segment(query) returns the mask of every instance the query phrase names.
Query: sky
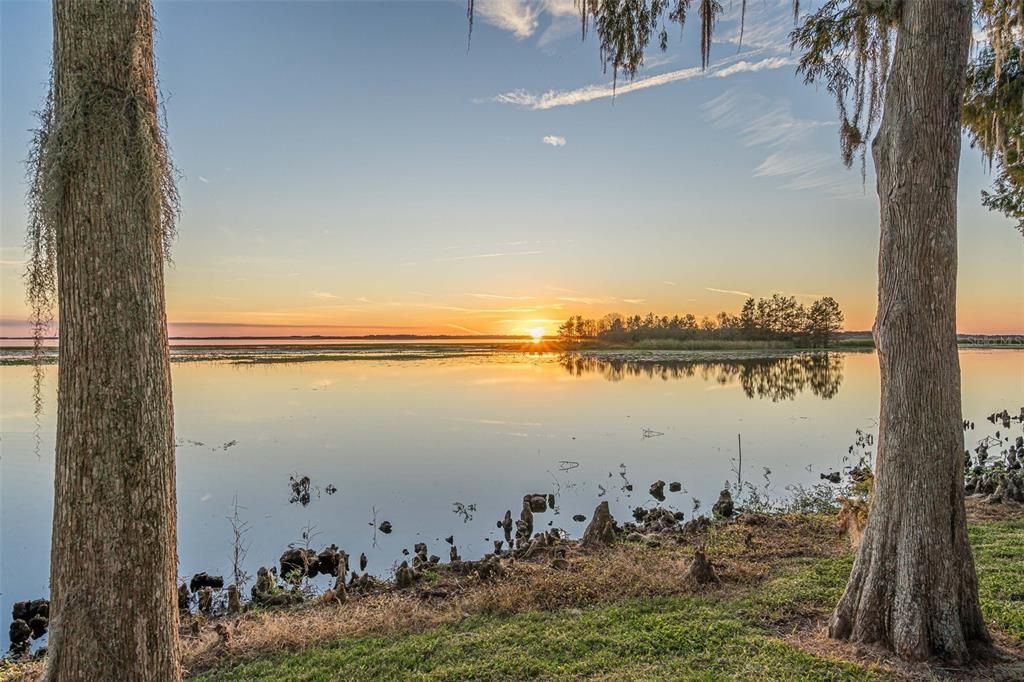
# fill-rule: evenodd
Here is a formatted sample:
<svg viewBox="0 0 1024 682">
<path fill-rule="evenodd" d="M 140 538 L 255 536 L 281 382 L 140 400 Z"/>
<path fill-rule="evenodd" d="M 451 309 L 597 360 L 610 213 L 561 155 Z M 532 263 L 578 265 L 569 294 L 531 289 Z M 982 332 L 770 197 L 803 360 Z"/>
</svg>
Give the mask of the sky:
<svg viewBox="0 0 1024 682">
<path fill-rule="evenodd" d="M 212 2 L 155 0 L 157 69 L 183 208 L 167 280 L 168 318 L 174 335 L 523 334 L 536 327 L 551 333 L 568 315 L 737 312 L 745 297 L 783 293 L 807 302 L 820 295 L 834 296 L 845 311 L 847 330 L 870 329 L 876 303 L 878 208 L 870 166 L 867 179 L 841 165 L 835 108 L 827 92 L 801 83 L 786 36 L 792 25 L 790 0 L 749 3 L 743 46 L 737 46 L 739 2 L 730 3 L 716 30 L 710 68 L 701 72 L 697 17 L 681 32 L 673 26 L 668 52 L 653 50 L 634 82 L 619 81 L 614 95 L 592 37 L 582 43 L 573 0 L 476 0 L 476 21 L 468 50 L 465 2 Z M 35 115 L 45 95 L 52 45 L 50 2 L 0 0 L 0 335 L 27 334 L 24 285 L 25 165 Z M 979 194 L 992 180 L 980 155 L 965 142 L 960 172 L 958 329 L 968 333 L 1024 333 L 1024 242 L 1009 220 L 980 206 Z"/>
</svg>

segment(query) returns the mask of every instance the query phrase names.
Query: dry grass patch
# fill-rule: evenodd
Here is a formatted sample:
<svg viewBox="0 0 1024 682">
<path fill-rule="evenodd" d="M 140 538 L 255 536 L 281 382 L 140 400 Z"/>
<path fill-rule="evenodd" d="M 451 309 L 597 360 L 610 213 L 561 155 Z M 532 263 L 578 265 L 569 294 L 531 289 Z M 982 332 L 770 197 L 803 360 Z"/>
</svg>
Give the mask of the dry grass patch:
<svg viewBox="0 0 1024 682">
<path fill-rule="evenodd" d="M 997 504 L 990 503 L 983 499 L 974 496 L 965 498 L 968 524 L 974 524 L 989 521 L 1007 521 L 1024 520 L 1024 506 L 1015 502 L 1005 502 Z"/>
</svg>

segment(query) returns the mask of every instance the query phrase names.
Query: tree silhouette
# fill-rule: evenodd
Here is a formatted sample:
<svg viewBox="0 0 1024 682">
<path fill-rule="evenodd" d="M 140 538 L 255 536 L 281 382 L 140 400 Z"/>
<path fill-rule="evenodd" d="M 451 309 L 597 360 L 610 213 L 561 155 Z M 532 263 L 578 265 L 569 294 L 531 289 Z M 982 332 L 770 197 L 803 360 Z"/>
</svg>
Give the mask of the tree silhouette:
<svg viewBox="0 0 1024 682">
<path fill-rule="evenodd" d="M 598 339 L 615 342 L 669 339 L 676 340 L 703 339 L 756 341 L 763 340 L 791 342 L 804 346 L 826 346 L 835 340 L 836 335 L 842 328 L 843 314 L 837 302 L 831 297 L 824 297 L 813 302 L 810 308 L 806 308 L 793 297 L 774 294 L 770 299 L 747 299 L 738 317 L 723 310 L 712 318 L 705 317 L 698 321 L 693 314 L 667 316 L 650 313 L 643 317 L 636 315 L 626 318 L 617 313 L 609 313 L 599 320 L 586 319 L 579 315 L 572 316 L 558 328 L 560 339 L 569 342 L 576 342 L 586 339 Z"/>
<path fill-rule="evenodd" d="M 836 333 L 842 329 L 844 316 L 837 303 L 832 297 L 825 297 L 814 301 L 807 312 L 806 332 L 812 344 L 820 346 L 829 346 L 833 340 Z"/>
</svg>

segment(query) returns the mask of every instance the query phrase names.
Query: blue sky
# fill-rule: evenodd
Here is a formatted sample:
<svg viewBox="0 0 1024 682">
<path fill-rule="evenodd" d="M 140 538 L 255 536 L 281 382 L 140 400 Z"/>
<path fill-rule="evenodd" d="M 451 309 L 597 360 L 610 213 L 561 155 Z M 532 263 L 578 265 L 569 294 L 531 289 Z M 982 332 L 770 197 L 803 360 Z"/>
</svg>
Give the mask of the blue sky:
<svg viewBox="0 0 1024 682">
<path fill-rule="evenodd" d="M 743 49 L 735 44 L 738 2 L 719 24 L 709 71 L 700 74 L 696 20 L 662 53 L 652 51 L 648 66 L 612 100 L 593 39 L 581 44 L 572 0 L 478 0 L 472 44 L 467 52 L 465 3 L 453 2 L 156 2 L 158 68 L 174 159 L 181 172 L 183 212 L 168 281 L 168 314 L 177 332 L 267 333 L 279 329 L 353 333 L 390 331 L 515 333 L 538 326 L 551 329 L 568 314 L 692 312 L 698 315 L 738 309 L 744 294 L 829 294 L 841 301 L 850 328 L 869 328 L 874 313 L 878 218 L 871 173 L 866 184 L 841 166 L 832 100 L 796 77 L 785 37 L 792 24 L 789 0 L 750 3 Z M 2 331 L 17 334 L 27 314 L 22 284 L 26 153 L 35 110 L 45 94 L 51 47 L 50 3 L 3 0 L 0 4 L 0 287 Z M 990 181 L 978 153 L 965 147 L 961 173 L 960 329 L 972 332 L 1024 332 L 1024 244 L 1008 220 L 981 207 L 977 195 Z"/>
</svg>

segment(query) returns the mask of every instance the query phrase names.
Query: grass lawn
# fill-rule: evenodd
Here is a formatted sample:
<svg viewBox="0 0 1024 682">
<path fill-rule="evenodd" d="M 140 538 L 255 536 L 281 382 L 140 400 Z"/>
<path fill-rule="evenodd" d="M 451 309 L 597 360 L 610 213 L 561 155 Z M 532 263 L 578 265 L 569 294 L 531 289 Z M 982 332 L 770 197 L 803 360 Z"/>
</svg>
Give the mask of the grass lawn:
<svg viewBox="0 0 1024 682">
<path fill-rule="evenodd" d="M 969 531 L 976 563 L 982 607 L 986 619 L 997 624 L 1000 630 L 1020 642 L 1024 642 L 1024 520 L 1010 521 L 992 521 L 970 526 Z"/>
<path fill-rule="evenodd" d="M 579 608 L 528 611 L 502 615 L 476 615 L 418 632 L 348 637 L 297 650 L 278 651 L 229 667 L 217 667 L 193 678 L 199 680 L 512 680 L 524 679 L 695 680 L 847 680 L 900 678 L 893 670 L 861 659 L 858 663 L 800 649 L 791 634 L 819 627 L 843 590 L 853 559 L 848 555 L 784 558 L 775 563 L 768 578 L 737 589 L 723 588 L 702 593 L 631 598 Z M 985 615 L 1007 642 L 1024 647 L 1024 519 L 984 522 L 971 526 Z M 345 618 L 344 606 L 337 617 Z"/>
</svg>

